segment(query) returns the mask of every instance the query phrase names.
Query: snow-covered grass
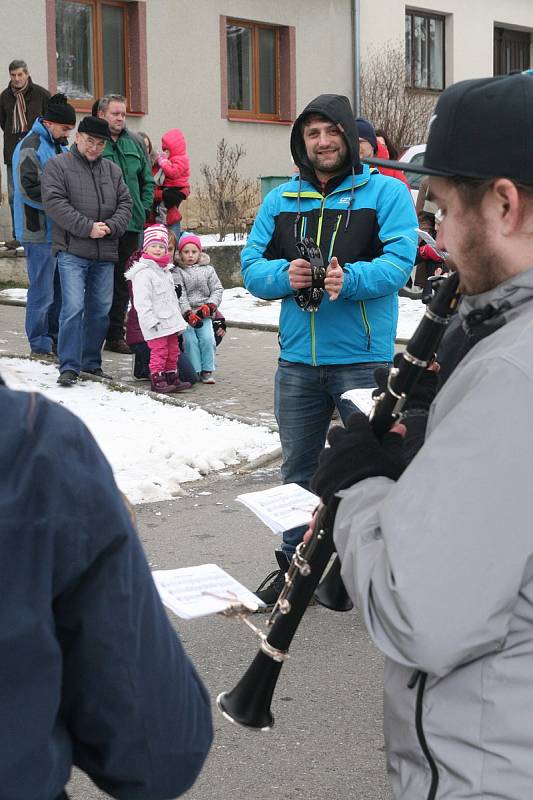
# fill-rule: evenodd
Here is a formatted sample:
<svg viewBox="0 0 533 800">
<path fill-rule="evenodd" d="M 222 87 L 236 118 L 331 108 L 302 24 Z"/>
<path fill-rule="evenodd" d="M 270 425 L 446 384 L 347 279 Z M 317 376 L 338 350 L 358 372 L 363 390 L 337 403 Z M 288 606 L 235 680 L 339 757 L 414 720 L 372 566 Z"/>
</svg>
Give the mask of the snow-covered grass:
<svg viewBox="0 0 533 800">
<path fill-rule="evenodd" d="M 160 403 L 147 396 L 140 396 L 128 391 L 113 391 L 101 382 L 81 381 L 74 387 L 64 388 L 57 385 L 57 367 L 23 359 L 0 358 L 0 372 L 10 388 L 38 391 L 63 405 L 83 420 L 92 433 L 111 464 L 118 485 L 133 504 L 170 499 L 183 493 L 180 487 L 182 483 L 199 479 L 202 475 L 261 456 L 279 447 L 279 436 L 265 427 L 254 426 L 212 415 L 203 410 Z"/>
<path fill-rule="evenodd" d="M 221 311 L 229 322 L 240 322 L 256 324 L 258 328 L 265 325 L 278 326 L 281 302 L 277 300 L 271 301 L 260 300 L 241 287 L 224 290 L 223 300 L 221 306 Z M 409 339 L 423 315 L 426 307 L 420 301 L 399 297 L 399 317 L 396 336 L 400 339 Z M 0 292 L 0 298 L 26 300 L 26 289 L 7 289 Z"/>
</svg>

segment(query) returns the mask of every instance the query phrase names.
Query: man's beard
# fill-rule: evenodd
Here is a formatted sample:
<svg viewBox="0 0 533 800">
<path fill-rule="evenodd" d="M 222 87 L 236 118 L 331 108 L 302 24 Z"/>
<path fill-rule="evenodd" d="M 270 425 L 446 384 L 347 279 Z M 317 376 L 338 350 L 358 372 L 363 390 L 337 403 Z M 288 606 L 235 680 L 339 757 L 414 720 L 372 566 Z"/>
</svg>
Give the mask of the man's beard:
<svg viewBox="0 0 533 800">
<path fill-rule="evenodd" d="M 467 296 L 480 294 L 489 291 L 502 283 L 508 276 L 501 261 L 488 242 L 486 226 L 479 227 L 479 219 L 473 219 L 471 224 L 468 228 L 468 236 L 464 238 L 467 243 L 465 255 L 460 256 L 460 260 L 465 266 L 464 272 L 458 262 L 457 267 L 460 280 L 459 288 L 461 292 Z M 475 230 L 476 221 L 478 226 Z"/>
<path fill-rule="evenodd" d="M 314 169 L 318 169 L 320 172 L 327 173 L 337 174 L 347 165 L 348 161 L 347 153 L 341 154 L 340 151 L 337 151 L 335 160 L 322 163 L 321 154 L 315 154 L 309 159 Z"/>
</svg>

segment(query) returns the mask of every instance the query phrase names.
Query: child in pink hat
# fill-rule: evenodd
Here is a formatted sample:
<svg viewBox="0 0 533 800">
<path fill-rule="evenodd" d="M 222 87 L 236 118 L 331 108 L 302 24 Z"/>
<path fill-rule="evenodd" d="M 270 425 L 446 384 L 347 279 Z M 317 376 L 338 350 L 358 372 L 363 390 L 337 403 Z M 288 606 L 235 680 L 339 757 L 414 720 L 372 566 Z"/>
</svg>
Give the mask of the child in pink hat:
<svg viewBox="0 0 533 800">
<path fill-rule="evenodd" d="M 125 274 L 126 279 L 131 281 L 134 302 L 141 331 L 150 350 L 150 360 L 149 367 L 152 390 L 159 393 L 169 393 L 180 392 L 191 387 L 190 383 L 180 381 L 177 371 L 179 354 L 178 333 L 187 327 L 181 313 L 170 268 L 170 258 L 168 252 L 168 232 L 166 226 L 157 224 L 150 226 L 145 229 L 141 256 Z"/>
<path fill-rule="evenodd" d="M 173 272 L 174 282 L 182 286 L 182 292 L 179 303 L 184 318 L 189 324 L 183 336 L 185 351 L 189 358 L 202 383 L 211 384 L 215 383 L 213 372 L 215 368 L 215 342 L 212 320 L 217 311 L 223 297 L 223 287 L 214 268 L 210 263 L 209 256 L 203 252 L 200 238 L 192 233 L 183 233 L 178 242 L 177 266 Z"/>
</svg>

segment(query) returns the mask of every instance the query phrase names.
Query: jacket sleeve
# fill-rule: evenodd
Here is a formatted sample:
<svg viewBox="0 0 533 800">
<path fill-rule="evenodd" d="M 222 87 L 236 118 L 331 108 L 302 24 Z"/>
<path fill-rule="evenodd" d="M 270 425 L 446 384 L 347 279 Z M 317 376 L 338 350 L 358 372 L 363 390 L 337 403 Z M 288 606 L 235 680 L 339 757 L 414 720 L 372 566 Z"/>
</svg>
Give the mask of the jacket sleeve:
<svg viewBox="0 0 533 800">
<path fill-rule="evenodd" d="M 153 305 L 153 288 L 149 270 L 143 269 L 133 275 L 132 280 L 132 287 L 134 304 L 137 312 L 140 325 L 142 329 L 156 328 L 159 322 L 158 318 L 154 312 Z"/>
<path fill-rule="evenodd" d="M 73 745 L 73 760 L 99 787 L 114 797 L 130 800 L 162 800 L 185 792 L 197 777 L 210 747 L 212 731 L 208 694 L 169 622 L 158 595 L 129 511 L 117 488 L 110 467 L 87 429 L 77 419 L 63 422 L 56 435 L 58 456 L 50 465 L 58 481 L 56 492 L 60 495 L 64 514 L 51 516 L 56 537 L 54 577 L 58 585 L 53 607 L 56 631 L 63 655 L 62 700 L 61 716 L 65 720 Z"/>
<path fill-rule="evenodd" d="M 52 158 L 46 164 L 43 171 L 42 183 L 43 206 L 46 213 L 58 227 L 65 230 L 79 238 L 89 238 L 95 220 L 90 219 L 81 213 L 70 204 L 68 197 L 68 189 L 66 185 L 64 169 L 58 163 L 58 158 Z"/>
<path fill-rule="evenodd" d="M 219 306 L 222 301 L 224 288 L 215 270 L 211 265 L 208 276 L 209 297 L 206 303 L 213 303 Z"/>
<path fill-rule="evenodd" d="M 140 190 L 141 200 L 145 211 L 149 211 L 151 210 L 154 198 L 155 183 L 148 160 L 145 155 L 140 145 L 138 145 L 141 156 L 141 160 L 142 168 L 139 173 L 138 177 Z"/>
<path fill-rule="evenodd" d="M 42 190 L 42 176 L 43 172 L 41 164 L 34 148 L 27 147 L 19 150 L 19 160 L 17 170 L 18 185 L 20 189 L 22 201 L 27 205 L 43 211 Z"/>
<path fill-rule="evenodd" d="M 267 195 L 260 208 L 249 236 L 241 255 L 241 270 L 245 287 L 252 295 L 264 299 L 279 299 L 293 294 L 289 281 L 288 273 L 289 263 L 286 259 L 280 259 L 268 260 L 263 256 L 274 234 L 276 218 L 279 213 L 280 197 L 278 187 Z"/>
<path fill-rule="evenodd" d="M 184 155 L 182 156 L 174 156 L 170 158 L 166 158 L 161 155 L 158 159 L 158 164 L 164 172 L 166 178 L 182 182 L 183 186 L 188 186 L 190 176 L 189 161 L 188 156 Z"/>
<path fill-rule="evenodd" d="M 370 176 L 382 183 L 377 189 L 376 209 L 379 239 L 382 244 L 382 254 L 372 260 L 343 264 L 345 275 L 341 296 L 351 300 L 366 300 L 394 293 L 404 286 L 410 275 L 415 260 L 418 241 L 416 230 L 418 223 L 411 195 L 406 186 L 394 178 L 378 175 Z"/>
<path fill-rule="evenodd" d="M 111 217 L 105 220 L 106 223 L 111 230 L 111 237 L 118 238 L 122 236 L 126 230 L 131 218 L 132 202 L 131 196 L 128 188 L 123 178 L 121 171 L 117 168 L 115 175 L 116 179 L 115 186 L 116 187 L 117 203 L 115 211 Z"/>
<path fill-rule="evenodd" d="M 507 636 L 526 565 L 531 559 L 530 513 L 524 498 L 531 496 L 530 471 L 533 431 L 522 423 L 530 418 L 533 389 L 531 378 L 513 364 L 504 364 L 496 371 L 493 363 L 482 370 L 480 380 L 462 380 L 459 402 L 444 416 L 396 484 L 385 478 L 370 478 L 342 492 L 333 535 L 342 563 L 342 575 L 349 593 L 357 601 L 370 634 L 383 653 L 396 662 L 442 677 L 460 665 L 501 648 Z M 457 378 L 456 372 L 440 393 L 449 391 Z M 434 489 L 429 498 L 425 488 L 429 475 Z"/>
</svg>

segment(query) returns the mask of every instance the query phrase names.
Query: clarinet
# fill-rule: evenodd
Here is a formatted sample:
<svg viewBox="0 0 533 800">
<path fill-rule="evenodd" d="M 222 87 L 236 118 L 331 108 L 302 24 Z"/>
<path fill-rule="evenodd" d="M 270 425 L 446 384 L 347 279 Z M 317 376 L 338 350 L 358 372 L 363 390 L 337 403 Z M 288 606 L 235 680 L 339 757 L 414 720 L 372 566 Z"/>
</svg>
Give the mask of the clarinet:
<svg viewBox="0 0 533 800">
<path fill-rule="evenodd" d="M 282 665 L 288 657 L 288 650 L 307 607 L 334 550 L 333 525 L 338 498 L 334 498 L 328 505 L 319 506 L 312 535 L 308 541 L 299 544 L 285 577 L 285 585 L 267 622 L 270 629 L 268 635 L 262 634 L 260 649 L 240 681 L 231 691 L 222 693 L 217 698 L 217 705 L 223 716 L 232 722 L 263 731 L 269 730 L 275 722 L 270 706 Z M 401 416 L 402 409 L 421 374 L 430 364 L 447 325 L 459 302 L 458 273 L 452 273 L 442 283 L 419 324 L 398 364 L 391 368 L 385 389 L 376 400 L 370 421 L 375 434 L 381 438 Z"/>
</svg>

